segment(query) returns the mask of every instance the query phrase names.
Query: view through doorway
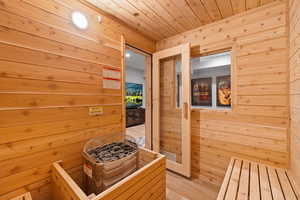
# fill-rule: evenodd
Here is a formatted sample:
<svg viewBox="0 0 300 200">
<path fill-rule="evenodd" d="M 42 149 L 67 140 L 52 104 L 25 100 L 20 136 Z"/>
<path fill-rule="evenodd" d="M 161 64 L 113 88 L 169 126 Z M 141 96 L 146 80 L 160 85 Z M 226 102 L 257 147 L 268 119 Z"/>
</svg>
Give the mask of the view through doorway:
<svg viewBox="0 0 300 200">
<path fill-rule="evenodd" d="M 151 55 L 149 55 L 132 47 L 126 46 L 125 57 L 125 91 L 126 113 L 126 136 L 132 137 L 137 142 L 139 146 L 144 147 L 151 149 L 151 84 Z"/>
</svg>

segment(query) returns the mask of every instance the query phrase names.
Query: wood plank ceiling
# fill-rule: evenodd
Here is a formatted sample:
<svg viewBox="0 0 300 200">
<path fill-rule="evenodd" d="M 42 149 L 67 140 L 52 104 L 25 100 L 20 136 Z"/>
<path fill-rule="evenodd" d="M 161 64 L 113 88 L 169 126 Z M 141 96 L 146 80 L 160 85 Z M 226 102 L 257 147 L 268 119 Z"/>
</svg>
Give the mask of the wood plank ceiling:
<svg viewBox="0 0 300 200">
<path fill-rule="evenodd" d="M 236 14 L 237 14 L 266 4 L 277 0 L 86 0 L 108 13 L 114 16 L 156 41 L 187 31 L 212 22 L 217 21 Z"/>
</svg>

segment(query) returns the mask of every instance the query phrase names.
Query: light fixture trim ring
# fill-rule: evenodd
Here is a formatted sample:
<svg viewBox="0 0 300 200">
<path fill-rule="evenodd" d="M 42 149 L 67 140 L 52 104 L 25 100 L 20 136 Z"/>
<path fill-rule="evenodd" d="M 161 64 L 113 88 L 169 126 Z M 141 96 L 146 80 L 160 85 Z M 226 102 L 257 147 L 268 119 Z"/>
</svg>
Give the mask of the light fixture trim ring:
<svg viewBox="0 0 300 200">
<path fill-rule="evenodd" d="M 72 20 L 72 22 L 75 26 L 81 30 L 86 30 L 88 28 L 89 24 L 87 17 L 82 12 L 78 11 L 73 11 L 71 16 Z"/>
</svg>

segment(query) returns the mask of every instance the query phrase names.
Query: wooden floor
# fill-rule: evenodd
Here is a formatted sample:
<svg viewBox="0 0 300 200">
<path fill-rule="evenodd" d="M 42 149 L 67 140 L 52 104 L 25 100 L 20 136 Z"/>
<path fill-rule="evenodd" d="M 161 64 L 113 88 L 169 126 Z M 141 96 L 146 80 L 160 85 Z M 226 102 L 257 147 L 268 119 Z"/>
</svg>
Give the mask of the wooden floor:
<svg viewBox="0 0 300 200">
<path fill-rule="evenodd" d="M 141 124 L 143 125 L 139 125 L 131 127 L 126 128 L 126 135 L 129 136 L 133 137 L 135 140 L 135 141 L 139 146 L 144 147 L 145 147 L 145 124 Z"/>
<path fill-rule="evenodd" d="M 134 138 L 141 137 L 145 136 L 145 124 L 141 124 L 143 125 L 139 125 L 126 128 L 126 135 L 128 135 L 134 137 Z"/>
<path fill-rule="evenodd" d="M 217 197 L 219 189 L 215 186 L 208 183 L 202 182 L 197 181 L 197 183 L 174 173 L 170 171 L 168 171 L 166 180 L 167 184 L 167 200 L 215 200 Z M 144 137 L 145 135 L 145 125 L 140 125 L 136 126 L 130 127 L 126 129 L 126 135 L 136 138 Z"/>
<path fill-rule="evenodd" d="M 215 186 L 208 183 L 202 182 L 197 182 L 197 183 L 169 171 L 167 173 L 167 192 L 166 190 L 167 196 L 167 200 L 215 200 L 217 197 L 219 188 Z"/>
</svg>

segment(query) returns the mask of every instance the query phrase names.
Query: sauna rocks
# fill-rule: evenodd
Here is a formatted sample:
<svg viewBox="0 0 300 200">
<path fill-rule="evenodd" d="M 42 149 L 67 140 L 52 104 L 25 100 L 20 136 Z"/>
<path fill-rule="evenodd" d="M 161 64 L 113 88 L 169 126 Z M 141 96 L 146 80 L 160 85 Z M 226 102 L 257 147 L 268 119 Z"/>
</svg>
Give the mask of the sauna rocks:
<svg viewBox="0 0 300 200">
<path fill-rule="evenodd" d="M 87 152 L 91 157 L 95 158 L 97 163 L 109 162 L 121 159 L 122 158 L 126 157 L 136 152 L 137 150 L 138 149 L 130 145 L 120 142 L 114 142 L 114 143 L 103 145 L 105 146 L 98 147 L 88 150 L 88 152 Z"/>
</svg>

